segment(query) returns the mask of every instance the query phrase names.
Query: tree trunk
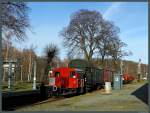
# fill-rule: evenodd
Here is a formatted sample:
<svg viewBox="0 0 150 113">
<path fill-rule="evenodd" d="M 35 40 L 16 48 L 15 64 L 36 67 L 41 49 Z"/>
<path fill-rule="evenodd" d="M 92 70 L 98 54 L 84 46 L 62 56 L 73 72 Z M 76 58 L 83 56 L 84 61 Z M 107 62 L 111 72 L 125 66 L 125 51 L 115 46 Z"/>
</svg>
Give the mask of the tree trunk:
<svg viewBox="0 0 150 113">
<path fill-rule="evenodd" d="M 113 60 L 114 68 L 115 72 L 118 72 L 117 61 L 115 59 Z"/>
<path fill-rule="evenodd" d="M 102 60 L 101 58 L 102 62 L 102 66 L 104 69 L 105 65 L 104 59 L 105 61 L 103 54 L 102 56 Z"/>
<path fill-rule="evenodd" d="M 8 56 L 9 46 L 7 43 L 6 50 L 5 58 L 3 58 L 7 61 L 8 60 Z M 4 68 L 3 78 L 3 82 L 5 82 L 6 74 L 6 70 Z"/>
</svg>

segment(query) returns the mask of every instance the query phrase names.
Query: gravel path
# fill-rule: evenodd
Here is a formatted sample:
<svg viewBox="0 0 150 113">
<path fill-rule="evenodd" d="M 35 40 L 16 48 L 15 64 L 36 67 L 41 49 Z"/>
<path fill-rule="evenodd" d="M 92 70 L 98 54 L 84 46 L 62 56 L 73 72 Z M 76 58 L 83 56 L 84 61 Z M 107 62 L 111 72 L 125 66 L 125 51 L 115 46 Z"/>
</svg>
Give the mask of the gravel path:
<svg viewBox="0 0 150 113">
<path fill-rule="evenodd" d="M 41 104 L 39 105 L 30 106 L 18 109 L 15 111 L 148 111 L 148 105 L 143 102 L 135 96 L 130 94 L 132 93 L 137 89 L 144 85 L 143 81 L 142 83 L 136 83 L 125 85 L 124 85 L 122 90 L 112 90 L 111 94 L 105 94 L 102 89 L 91 93 L 83 94 L 85 95 L 75 96 L 70 98 L 66 98 L 62 100 L 54 102 Z"/>
</svg>

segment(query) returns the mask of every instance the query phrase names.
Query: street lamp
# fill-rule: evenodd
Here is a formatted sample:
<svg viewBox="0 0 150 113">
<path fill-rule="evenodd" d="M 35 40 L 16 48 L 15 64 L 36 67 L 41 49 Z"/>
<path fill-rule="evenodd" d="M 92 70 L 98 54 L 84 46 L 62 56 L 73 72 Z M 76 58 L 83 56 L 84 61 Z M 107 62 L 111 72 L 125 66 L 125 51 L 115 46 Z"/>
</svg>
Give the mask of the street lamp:
<svg viewBox="0 0 150 113">
<path fill-rule="evenodd" d="M 16 64 L 16 61 L 11 59 L 8 60 L 3 62 L 3 67 L 4 69 L 8 69 L 8 87 L 9 91 L 12 91 L 13 85 L 13 79 L 14 75 L 13 77 Z"/>
<path fill-rule="evenodd" d="M 123 61 L 121 59 L 120 64 L 120 73 L 122 76 L 123 72 L 123 67 L 122 69 L 123 65 Z"/>
</svg>

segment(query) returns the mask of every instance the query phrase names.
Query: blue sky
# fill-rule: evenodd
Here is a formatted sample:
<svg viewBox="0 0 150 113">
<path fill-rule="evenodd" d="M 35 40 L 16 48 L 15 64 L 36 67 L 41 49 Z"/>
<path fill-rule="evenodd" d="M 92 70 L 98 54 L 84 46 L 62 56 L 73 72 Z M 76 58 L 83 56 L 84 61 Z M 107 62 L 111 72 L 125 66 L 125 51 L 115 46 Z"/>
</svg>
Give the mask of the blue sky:
<svg viewBox="0 0 150 113">
<path fill-rule="evenodd" d="M 95 10 L 99 11 L 103 16 L 106 19 L 114 22 L 114 24 L 120 28 L 120 33 L 119 35 L 121 40 L 127 44 L 128 46 L 123 49 L 132 51 L 133 55 L 128 57 L 123 58 L 126 59 L 134 61 L 138 61 L 139 58 L 141 58 L 143 63 L 148 63 L 148 4 L 143 2 L 138 3 L 134 2 L 135 3 L 129 2 L 130 3 L 124 2 L 69 2 L 31 2 L 27 4 L 31 9 L 29 13 L 30 22 L 31 24 L 33 33 L 32 34 L 29 30 L 27 33 L 28 38 L 25 42 L 21 43 L 15 43 L 19 48 L 23 48 L 25 47 L 29 48 L 31 44 L 32 44 L 37 47 L 35 51 L 39 56 L 44 54 L 43 53 L 43 48 L 49 43 L 53 43 L 57 44 L 60 49 L 60 50 L 59 54 L 61 59 L 65 58 L 66 56 L 66 50 L 63 46 L 62 39 L 59 35 L 59 33 L 62 29 L 62 28 L 67 26 L 70 20 L 70 15 L 74 12 L 80 9 L 84 9 Z"/>
</svg>

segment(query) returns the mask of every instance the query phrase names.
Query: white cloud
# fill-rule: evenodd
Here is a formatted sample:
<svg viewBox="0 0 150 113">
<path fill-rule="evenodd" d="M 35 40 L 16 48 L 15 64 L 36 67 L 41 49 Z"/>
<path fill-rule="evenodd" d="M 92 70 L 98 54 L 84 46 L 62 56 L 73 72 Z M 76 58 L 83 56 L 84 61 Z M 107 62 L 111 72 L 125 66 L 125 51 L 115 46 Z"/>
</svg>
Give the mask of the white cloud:
<svg viewBox="0 0 150 113">
<path fill-rule="evenodd" d="M 116 2 L 118 3 L 114 3 L 105 11 L 104 16 L 105 19 L 109 19 L 111 17 L 116 13 L 119 12 L 120 9 L 118 8 L 120 7 L 122 3 L 120 2 Z"/>
<path fill-rule="evenodd" d="M 137 27 L 139 28 L 135 28 L 127 30 L 121 33 L 123 36 L 127 36 L 127 35 L 140 33 L 143 32 L 141 33 L 145 32 L 144 33 L 149 31 L 144 31 L 147 29 L 144 27 Z"/>
</svg>

